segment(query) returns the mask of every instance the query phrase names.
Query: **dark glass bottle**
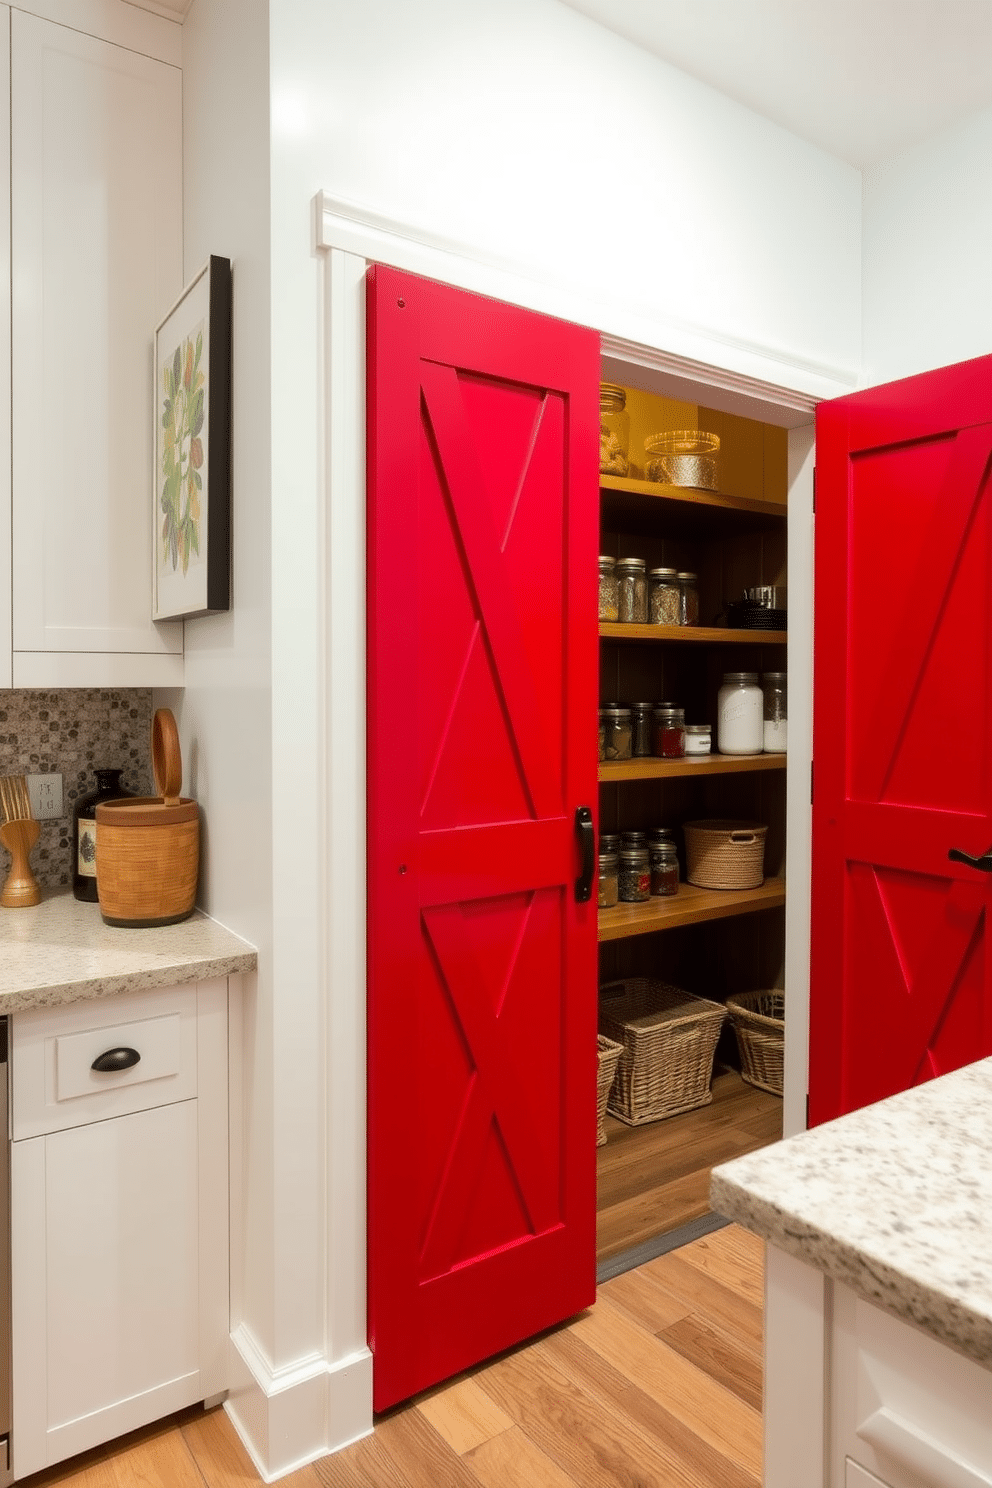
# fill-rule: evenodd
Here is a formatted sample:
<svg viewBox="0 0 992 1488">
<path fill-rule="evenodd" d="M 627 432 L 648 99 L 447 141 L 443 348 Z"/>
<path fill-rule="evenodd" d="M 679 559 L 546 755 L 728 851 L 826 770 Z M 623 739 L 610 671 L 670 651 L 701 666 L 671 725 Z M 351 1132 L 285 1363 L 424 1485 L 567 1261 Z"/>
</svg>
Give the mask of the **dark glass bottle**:
<svg viewBox="0 0 992 1488">
<path fill-rule="evenodd" d="M 95 815 L 96 805 L 106 801 L 131 795 L 121 787 L 122 769 L 97 769 L 97 789 L 77 800 L 73 813 L 73 892 L 76 899 L 94 903 L 98 902 L 96 870 L 96 836 Z"/>
</svg>

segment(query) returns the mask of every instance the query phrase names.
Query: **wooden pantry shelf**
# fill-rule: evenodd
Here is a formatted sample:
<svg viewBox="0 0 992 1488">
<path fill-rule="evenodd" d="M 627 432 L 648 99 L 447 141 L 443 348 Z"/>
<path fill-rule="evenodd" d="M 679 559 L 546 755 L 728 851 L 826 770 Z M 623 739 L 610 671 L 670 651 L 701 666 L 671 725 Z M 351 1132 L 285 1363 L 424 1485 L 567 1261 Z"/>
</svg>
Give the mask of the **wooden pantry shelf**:
<svg viewBox="0 0 992 1488">
<path fill-rule="evenodd" d="M 788 513 L 786 503 L 745 497 L 703 489 L 669 485 L 657 482 L 600 475 L 600 490 L 626 495 L 647 497 L 660 501 L 687 505 L 715 507 L 724 510 L 785 518 Z"/>
<path fill-rule="evenodd" d="M 721 627 L 645 625 L 613 622 L 600 622 L 599 633 L 602 639 L 646 642 L 679 642 L 693 644 L 768 644 L 785 645 L 788 637 L 786 630 L 765 630 L 733 629 Z"/>
<path fill-rule="evenodd" d="M 758 888 L 746 890 L 709 890 L 681 882 L 677 895 L 670 897 L 654 897 L 644 904 L 620 904 L 598 912 L 598 938 L 600 942 L 623 939 L 716 919 L 729 918 L 777 907 L 785 903 L 785 879 L 769 878 Z"/>
<path fill-rule="evenodd" d="M 738 756 L 714 754 L 669 760 L 658 757 L 640 758 L 616 762 L 600 762 L 598 768 L 598 782 L 603 783 L 666 778 L 781 770 L 786 768 L 787 756 L 783 753 L 771 753 L 752 756 Z"/>
</svg>

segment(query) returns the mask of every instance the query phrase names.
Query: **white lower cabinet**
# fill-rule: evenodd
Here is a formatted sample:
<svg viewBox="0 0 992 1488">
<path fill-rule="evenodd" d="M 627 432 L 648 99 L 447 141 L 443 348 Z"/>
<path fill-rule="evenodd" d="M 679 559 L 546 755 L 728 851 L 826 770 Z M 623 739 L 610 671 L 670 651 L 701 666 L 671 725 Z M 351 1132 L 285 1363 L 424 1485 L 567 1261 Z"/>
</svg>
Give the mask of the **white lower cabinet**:
<svg viewBox="0 0 992 1488">
<path fill-rule="evenodd" d="M 992 1488 L 992 1369 L 965 1357 L 926 1332 L 858 1297 L 851 1289 L 769 1245 L 766 1252 L 765 1336 L 765 1488 Z"/>
<path fill-rule="evenodd" d="M 18 1479 L 180 1408 L 223 1392 L 227 1387 L 228 1308 L 227 1059 L 227 982 L 219 980 L 14 1015 L 11 1061 L 13 1132 L 11 1175 L 12 1240 L 13 1466 Z M 99 1072 L 90 1066 L 101 1054 L 122 1048 L 138 1052 L 139 1060 L 121 1071 Z"/>
</svg>

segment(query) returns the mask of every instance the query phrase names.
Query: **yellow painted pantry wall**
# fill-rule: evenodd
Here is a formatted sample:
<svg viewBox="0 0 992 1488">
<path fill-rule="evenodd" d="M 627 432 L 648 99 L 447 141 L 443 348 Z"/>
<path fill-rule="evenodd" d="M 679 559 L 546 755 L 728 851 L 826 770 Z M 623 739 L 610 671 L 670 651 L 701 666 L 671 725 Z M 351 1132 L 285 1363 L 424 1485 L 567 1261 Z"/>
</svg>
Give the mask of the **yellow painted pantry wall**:
<svg viewBox="0 0 992 1488">
<path fill-rule="evenodd" d="M 718 435 L 721 441 L 718 461 L 719 491 L 737 496 L 787 504 L 787 431 L 752 420 L 664 397 L 635 388 L 626 388 L 626 410 L 630 419 L 629 478 L 643 479 L 645 467 L 644 441 L 654 434 L 678 429 L 699 430 Z"/>
</svg>

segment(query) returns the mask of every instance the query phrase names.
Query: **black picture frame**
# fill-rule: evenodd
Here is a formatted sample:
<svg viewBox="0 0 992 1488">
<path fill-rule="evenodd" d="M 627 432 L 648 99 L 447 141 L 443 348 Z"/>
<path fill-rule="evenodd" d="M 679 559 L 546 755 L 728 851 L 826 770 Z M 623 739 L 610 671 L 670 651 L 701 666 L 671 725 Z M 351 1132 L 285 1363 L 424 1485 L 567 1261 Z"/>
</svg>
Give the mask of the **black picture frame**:
<svg viewBox="0 0 992 1488">
<path fill-rule="evenodd" d="M 231 602 L 231 410 L 232 276 L 230 259 L 211 255 L 154 331 L 154 440 L 152 620 L 185 619 L 227 611 Z"/>
</svg>

